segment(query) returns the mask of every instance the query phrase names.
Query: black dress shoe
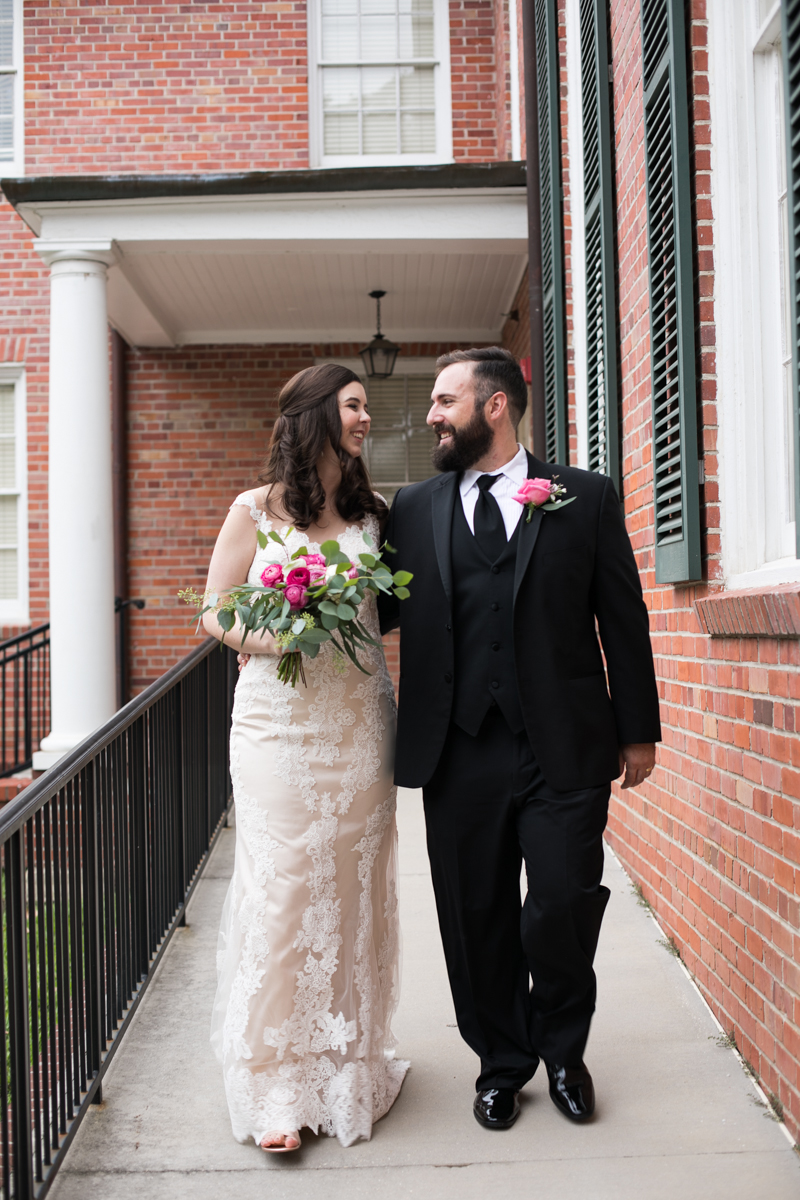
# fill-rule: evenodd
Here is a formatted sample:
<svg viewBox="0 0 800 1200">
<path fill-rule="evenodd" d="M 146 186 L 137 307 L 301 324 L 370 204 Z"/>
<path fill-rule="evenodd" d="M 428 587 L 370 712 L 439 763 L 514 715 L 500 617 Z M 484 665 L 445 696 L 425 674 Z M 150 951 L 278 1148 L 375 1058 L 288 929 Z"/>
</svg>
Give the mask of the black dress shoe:
<svg viewBox="0 0 800 1200">
<path fill-rule="evenodd" d="M 591 1076 L 583 1063 L 576 1067 L 567 1067 L 556 1064 L 546 1063 L 550 1096 L 557 1108 L 569 1119 L 578 1122 L 586 1121 L 593 1115 L 595 1107 L 594 1089 Z"/>
<path fill-rule="evenodd" d="M 518 1092 L 511 1088 L 495 1088 L 479 1091 L 476 1095 L 473 1106 L 473 1110 L 476 1120 L 487 1129 L 497 1129 L 502 1130 L 510 1128 L 516 1120 L 520 1111 L 520 1106 L 518 1100 Z"/>
</svg>

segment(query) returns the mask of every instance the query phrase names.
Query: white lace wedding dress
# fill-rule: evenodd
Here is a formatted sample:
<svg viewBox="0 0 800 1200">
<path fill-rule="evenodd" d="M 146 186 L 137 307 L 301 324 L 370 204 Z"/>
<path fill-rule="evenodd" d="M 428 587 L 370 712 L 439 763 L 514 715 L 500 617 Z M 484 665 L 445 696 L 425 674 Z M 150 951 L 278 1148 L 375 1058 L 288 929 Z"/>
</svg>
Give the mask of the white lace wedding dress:
<svg viewBox="0 0 800 1200">
<path fill-rule="evenodd" d="M 396 893 L 395 790 L 391 780 L 396 703 L 383 655 L 372 649 L 360 657 L 370 676 L 362 674 L 327 643 L 314 661 L 305 659 L 306 687 L 285 685 L 276 678 L 277 658 L 254 654 L 241 673 L 235 696 L 230 744 L 236 824 L 235 868 L 223 911 L 218 953 L 218 985 L 211 1040 L 221 1062 L 234 1137 L 259 1142 L 266 1132 L 307 1128 L 336 1136 L 344 1146 L 371 1135 L 372 1125 L 388 1111 L 398 1094 L 409 1063 L 395 1059 L 391 1024 L 399 989 L 399 934 Z M 257 584 L 266 564 L 281 557 L 272 540 L 266 550 L 257 550 L 247 581 Z M 360 526 L 352 526 L 338 541 L 350 557 L 366 551 Z M 266 533 L 273 526 L 248 492 L 233 503 L 248 507 L 257 526 Z M 375 599 L 369 596 L 360 610 L 372 636 L 379 637 Z M 319 551 L 295 530 L 287 540 L 290 553 L 305 543 L 311 553 Z M 362 523 L 377 545 L 380 533 L 374 516 Z"/>
</svg>

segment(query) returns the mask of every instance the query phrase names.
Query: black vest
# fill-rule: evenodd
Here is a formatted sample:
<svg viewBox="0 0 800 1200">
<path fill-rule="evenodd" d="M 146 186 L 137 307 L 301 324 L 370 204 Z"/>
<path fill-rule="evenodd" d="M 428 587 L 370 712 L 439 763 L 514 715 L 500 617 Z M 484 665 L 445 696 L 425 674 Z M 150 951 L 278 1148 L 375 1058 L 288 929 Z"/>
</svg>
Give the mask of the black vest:
<svg viewBox="0 0 800 1200">
<path fill-rule="evenodd" d="M 520 522 L 503 552 L 494 564 L 490 564 L 469 528 L 461 500 L 457 494 L 454 509 L 451 535 L 455 668 L 454 702 L 452 720 L 470 736 L 477 735 L 485 715 L 493 702 L 500 708 L 512 732 L 519 733 L 524 727 L 515 671 L 513 639 L 513 589 Z"/>
</svg>

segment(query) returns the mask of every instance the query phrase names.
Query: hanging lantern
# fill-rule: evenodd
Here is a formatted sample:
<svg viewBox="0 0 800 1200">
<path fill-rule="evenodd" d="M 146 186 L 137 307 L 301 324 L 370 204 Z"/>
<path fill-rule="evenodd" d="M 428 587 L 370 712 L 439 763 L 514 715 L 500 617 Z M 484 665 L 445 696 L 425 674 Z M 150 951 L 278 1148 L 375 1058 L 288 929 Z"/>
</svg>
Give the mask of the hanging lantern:
<svg viewBox="0 0 800 1200">
<path fill-rule="evenodd" d="M 380 300 L 386 295 L 386 291 L 376 290 L 368 294 L 376 301 L 377 311 L 376 323 L 377 331 L 372 341 L 365 347 L 359 351 L 368 378 L 389 378 L 392 374 L 397 356 L 400 351 L 400 347 L 394 344 L 381 333 Z"/>
</svg>

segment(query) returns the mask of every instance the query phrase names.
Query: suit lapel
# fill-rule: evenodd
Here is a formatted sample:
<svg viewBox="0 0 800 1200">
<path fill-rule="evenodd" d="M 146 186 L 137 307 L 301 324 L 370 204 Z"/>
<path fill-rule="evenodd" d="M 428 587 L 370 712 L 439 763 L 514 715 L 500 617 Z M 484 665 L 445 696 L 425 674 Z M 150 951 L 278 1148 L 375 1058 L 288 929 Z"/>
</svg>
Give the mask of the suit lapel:
<svg viewBox="0 0 800 1200">
<path fill-rule="evenodd" d="M 513 598 L 515 604 L 519 589 L 530 562 L 545 515 L 541 510 L 535 510 L 529 523 L 527 519 L 529 513 L 524 508 L 520 523 L 520 534 L 518 542 L 515 570 Z M 528 478 L 542 477 L 549 478 L 547 466 L 528 452 Z"/>
<path fill-rule="evenodd" d="M 441 577 L 448 602 L 452 606 L 451 530 L 454 506 L 457 493 L 457 473 L 449 473 L 442 478 L 438 487 L 434 488 L 431 498 L 433 531 L 436 554 Z"/>
</svg>

